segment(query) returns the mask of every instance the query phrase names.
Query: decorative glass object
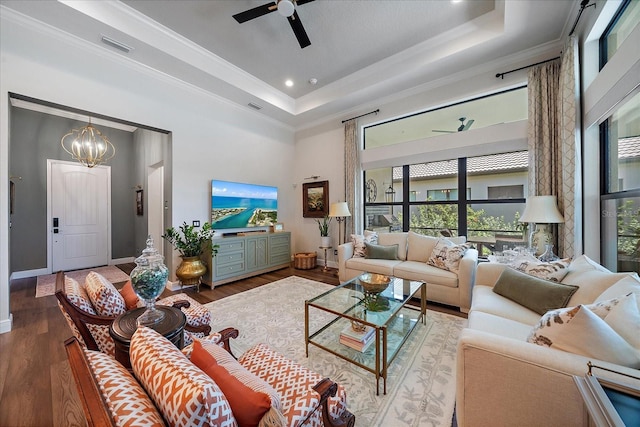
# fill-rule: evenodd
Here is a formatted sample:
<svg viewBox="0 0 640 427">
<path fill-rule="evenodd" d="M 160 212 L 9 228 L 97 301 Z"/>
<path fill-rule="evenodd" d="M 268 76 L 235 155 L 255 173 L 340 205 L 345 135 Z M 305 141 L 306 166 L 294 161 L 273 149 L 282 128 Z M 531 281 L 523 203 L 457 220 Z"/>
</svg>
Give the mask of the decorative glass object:
<svg viewBox="0 0 640 427">
<path fill-rule="evenodd" d="M 546 262 L 550 262 L 559 259 L 553 252 L 553 244 L 545 244 L 545 250 L 543 254 L 538 258 L 541 261 Z"/>
<path fill-rule="evenodd" d="M 164 313 L 155 307 L 155 300 L 162 292 L 166 284 L 168 277 L 168 270 L 163 262 L 163 258 L 153 246 L 153 238 L 149 235 L 146 241 L 147 247 L 142 251 L 142 255 L 134 260 L 137 266 L 132 270 L 130 275 L 133 288 L 138 297 L 143 300 L 146 306 L 146 310 L 137 320 L 138 325 L 149 326 L 154 324 L 163 319 Z"/>
</svg>

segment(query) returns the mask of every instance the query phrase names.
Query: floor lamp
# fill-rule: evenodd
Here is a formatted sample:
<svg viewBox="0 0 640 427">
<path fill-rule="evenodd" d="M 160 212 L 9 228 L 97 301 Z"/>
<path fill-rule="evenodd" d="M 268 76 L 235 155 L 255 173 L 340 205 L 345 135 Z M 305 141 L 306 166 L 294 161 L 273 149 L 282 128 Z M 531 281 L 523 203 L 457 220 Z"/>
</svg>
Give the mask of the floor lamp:
<svg viewBox="0 0 640 427">
<path fill-rule="evenodd" d="M 346 202 L 337 202 L 330 205 L 329 213 L 329 217 L 335 218 L 338 223 L 339 231 L 339 237 L 338 246 L 343 243 L 342 236 L 342 227 L 346 217 L 350 217 L 351 215 L 348 206 Z"/>
<path fill-rule="evenodd" d="M 525 209 L 519 221 L 526 222 L 535 223 L 536 227 L 531 233 L 529 240 L 529 246 L 536 248 L 536 256 L 545 253 L 548 244 L 552 243 L 552 232 L 549 228 L 549 224 L 558 223 L 563 223 L 564 219 L 557 207 L 556 196 L 547 195 L 549 196 L 534 196 L 527 198 Z"/>
</svg>

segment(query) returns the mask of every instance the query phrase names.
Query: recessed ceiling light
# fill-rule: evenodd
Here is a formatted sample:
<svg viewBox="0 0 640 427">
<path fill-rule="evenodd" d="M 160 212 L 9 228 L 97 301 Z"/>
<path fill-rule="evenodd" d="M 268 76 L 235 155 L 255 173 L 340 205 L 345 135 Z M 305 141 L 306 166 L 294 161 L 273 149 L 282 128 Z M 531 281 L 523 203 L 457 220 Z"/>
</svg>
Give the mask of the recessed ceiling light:
<svg viewBox="0 0 640 427">
<path fill-rule="evenodd" d="M 294 84 L 295 83 L 291 80 L 289 79 L 285 81 L 285 85 L 288 87 L 292 87 Z"/>
</svg>

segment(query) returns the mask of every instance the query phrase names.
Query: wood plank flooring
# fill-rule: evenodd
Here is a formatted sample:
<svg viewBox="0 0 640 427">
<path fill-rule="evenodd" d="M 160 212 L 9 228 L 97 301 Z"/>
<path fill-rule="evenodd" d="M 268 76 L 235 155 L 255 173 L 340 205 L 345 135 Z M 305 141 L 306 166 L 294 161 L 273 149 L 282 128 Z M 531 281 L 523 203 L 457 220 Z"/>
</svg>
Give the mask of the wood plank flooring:
<svg viewBox="0 0 640 427">
<path fill-rule="evenodd" d="M 72 335 L 58 307 L 55 296 L 35 298 L 36 277 L 13 280 L 10 285 L 11 311 L 13 318 L 12 332 L 0 334 L 0 427 L 29 426 L 85 426 L 86 424 L 65 353 L 63 341 Z M 319 267 L 310 270 L 284 269 L 220 286 L 213 289 L 203 286 L 198 294 L 191 290 L 186 291 L 191 297 L 202 303 L 213 301 L 294 275 L 334 285 L 339 283 L 336 270 L 324 272 Z M 449 307 L 429 304 L 428 308 L 464 317 L 459 311 Z M 128 274 L 136 264 L 126 264 L 118 266 Z"/>
</svg>

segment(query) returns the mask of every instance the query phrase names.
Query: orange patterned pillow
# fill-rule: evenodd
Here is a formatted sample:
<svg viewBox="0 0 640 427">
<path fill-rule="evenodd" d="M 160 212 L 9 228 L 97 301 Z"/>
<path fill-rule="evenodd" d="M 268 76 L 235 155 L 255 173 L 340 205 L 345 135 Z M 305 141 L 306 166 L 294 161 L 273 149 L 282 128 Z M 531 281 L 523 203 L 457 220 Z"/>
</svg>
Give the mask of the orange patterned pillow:
<svg viewBox="0 0 640 427">
<path fill-rule="evenodd" d="M 111 282 L 98 273 L 92 271 L 87 276 L 85 282 L 85 288 L 98 315 L 112 317 L 117 316 L 126 312 L 126 305 L 123 298 Z"/>
<path fill-rule="evenodd" d="M 201 343 L 196 340 L 193 345 L 193 349 L 191 357 L 191 361 L 213 379 L 223 392 L 228 400 L 239 427 L 257 427 L 263 416 L 268 412 L 271 407 L 271 399 L 269 395 L 263 392 L 253 390 L 252 388 L 245 384 L 217 362 L 215 357 L 211 353 L 204 349 Z M 234 359 L 235 365 L 245 371 Z M 258 380 L 255 376 L 247 372 L 245 373 Z M 215 344 L 214 347 L 221 348 Z"/>
<path fill-rule="evenodd" d="M 96 315 L 96 313 L 92 304 L 90 298 L 85 289 L 74 279 L 65 275 L 65 293 L 68 299 L 73 305 L 82 310 L 90 314 Z"/>
<path fill-rule="evenodd" d="M 132 337 L 130 349 L 131 364 L 135 375 L 151 397 L 169 425 L 176 426 L 208 425 L 224 427 L 232 427 L 237 425 L 229 404 L 221 390 L 214 381 L 186 358 L 177 347 L 164 337 L 148 327 L 139 327 Z"/>
<path fill-rule="evenodd" d="M 101 392 L 106 401 L 108 407 L 117 426 L 143 425 L 148 426 L 165 426 L 162 417 L 153 403 L 142 387 L 124 367 L 112 357 L 100 352 L 85 350 L 87 360 L 98 383 Z"/>
<path fill-rule="evenodd" d="M 139 298 L 135 292 L 132 286 L 131 280 L 128 280 L 123 287 L 119 291 L 125 302 L 126 308 L 128 310 L 134 309 L 138 307 Z"/>
</svg>

